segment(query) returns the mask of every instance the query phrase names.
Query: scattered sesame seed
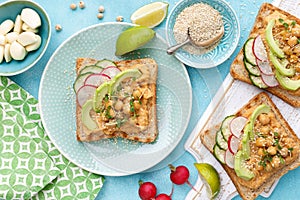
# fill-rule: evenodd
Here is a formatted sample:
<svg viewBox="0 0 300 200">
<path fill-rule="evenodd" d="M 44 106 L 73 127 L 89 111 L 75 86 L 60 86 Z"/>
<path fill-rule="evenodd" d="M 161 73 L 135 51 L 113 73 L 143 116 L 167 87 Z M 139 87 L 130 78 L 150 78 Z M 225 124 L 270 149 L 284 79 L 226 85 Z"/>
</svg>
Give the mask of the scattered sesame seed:
<svg viewBox="0 0 300 200">
<path fill-rule="evenodd" d="M 104 17 L 103 13 L 98 13 L 97 16 L 98 19 L 102 19 Z"/>
<path fill-rule="evenodd" d="M 82 1 L 79 2 L 79 6 L 81 9 L 85 8 L 85 3 Z"/>
<path fill-rule="evenodd" d="M 118 16 L 116 19 L 116 21 L 121 22 L 125 21 L 124 20 L 123 16 Z"/>
<path fill-rule="evenodd" d="M 100 5 L 102 6 L 99 6 L 98 11 L 101 13 L 103 13 L 105 10 L 104 6 Z"/>
<path fill-rule="evenodd" d="M 77 7 L 78 6 L 74 3 L 73 3 L 71 4 L 70 5 L 70 9 L 75 10 Z"/>
<path fill-rule="evenodd" d="M 57 31 L 61 31 L 62 30 L 62 26 L 60 24 L 56 24 L 55 27 L 56 32 Z"/>
</svg>

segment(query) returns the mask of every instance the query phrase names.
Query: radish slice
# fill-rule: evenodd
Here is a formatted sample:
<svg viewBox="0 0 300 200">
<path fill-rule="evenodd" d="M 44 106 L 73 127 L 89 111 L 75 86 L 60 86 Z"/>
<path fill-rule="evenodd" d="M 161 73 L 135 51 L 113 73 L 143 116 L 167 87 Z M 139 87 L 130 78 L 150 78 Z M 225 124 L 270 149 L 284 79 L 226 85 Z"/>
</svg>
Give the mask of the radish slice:
<svg viewBox="0 0 300 200">
<path fill-rule="evenodd" d="M 271 66 L 270 65 L 269 61 L 261 61 L 257 59 L 256 60 L 257 65 L 262 73 L 268 75 L 272 75 L 274 74 Z"/>
<path fill-rule="evenodd" d="M 232 134 L 229 138 L 228 143 L 228 148 L 230 152 L 234 155 L 235 155 L 238 149 L 240 143 L 240 139 L 236 137 L 233 135 Z"/>
<path fill-rule="evenodd" d="M 243 117 L 244 116 L 240 116 L 235 118 L 230 122 L 230 130 L 232 134 L 238 138 L 239 138 L 242 133 L 242 131 L 247 122 L 247 118 Z"/>
<path fill-rule="evenodd" d="M 261 76 L 262 80 L 267 86 L 271 87 L 275 87 L 279 85 L 279 84 L 274 75 L 267 75 L 262 73 Z"/>
<path fill-rule="evenodd" d="M 84 84 L 85 85 L 92 85 L 97 87 L 101 85 L 103 83 L 110 80 L 110 77 L 108 75 L 104 74 L 100 74 L 102 73 L 98 74 L 91 74 L 85 79 Z"/>
<path fill-rule="evenodd" d="M 227 166 L 233 169 L 234 167 L 234 156 L 229 150 L 228 148 L 225 153 L 224 159 Z"/>
<path fill-rule="evenodd" d="M 80 87 L 77 93 L 77 101 L 80 107 L 82 107 L 82 106 L 87 100 L 92 98 L 96 89 L 97 89 L 97 87 L 93 85 L 82 85 L 84 86 Z"/>
<path fill-rule="evenodd" d="M 106 75 L 110 77 L 111 78 L 112 78 L 116 75 L 121 72 L 121 70 L 115 66 L 109 66 L 104 69 L 103 70 L 101 73 Z"/>
<path fill-rule="evenodd" d="M 260 35 L 259 35 L 254 39 L 253 48 L 253 53 L 256 58 L 261 61 L 266 61 L 267 59 L 267 53 L 264 45 Z"/>
</svg>

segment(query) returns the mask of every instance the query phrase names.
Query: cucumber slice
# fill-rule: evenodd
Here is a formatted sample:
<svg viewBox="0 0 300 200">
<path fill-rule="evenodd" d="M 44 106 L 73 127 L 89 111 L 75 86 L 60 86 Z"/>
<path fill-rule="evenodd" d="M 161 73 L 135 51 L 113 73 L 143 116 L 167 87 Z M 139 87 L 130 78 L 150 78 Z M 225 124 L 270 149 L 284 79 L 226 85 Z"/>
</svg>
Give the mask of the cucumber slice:
<svg viewBox="0 0 300 200">
<path fill-rule="evenodd" d="M 220 129 L 223 136 L 226 142 L 227 142 L 229 137 L 231 134 L 230 127 L 229 129 L 230 122 L 231 122 L 234 117 L 235 119 L 235 115 L 229 115 L 231 116 L 227 116 L 222 122 L 221 129 Z"/>
<path fill-rule="evenodd" d="M 245 58 L 244 61 L 244 65 L 246 69 L 250 74 L 255 76 L 259 76 L 261 75 L 261 71 L 259 69 L 257 65 L 253 65 L 247 62 Z"/>
<path fill-rule="evenodd" d="M 215 144 L 213 149 L 213 153 L 217 160 L 223 164 L 225 164 L 225 153 L 226 151 L 222 149 L 216 144 Z"/>
<path fill-rule="evenodd" d="M 89 72 L 86 72 L 88 73 L 79 74 L 74 82 L 73 87 L 73 88 L 75 92 L 76 94 L 78 90 L 78 89 L 82 87 L 84 84 L 86 78 L 91 74 L 93 73 Z"/>
<path fill-rule="evenodd" d="M 90 113 L 90 112 L 93 108 L 93 100 L 91 99 L 89 100 L 87 100 L 85 104 L 82 107 L 82 114 L 81 116 L 82 122 L 88 129 L 93 130 L 97 128 L 98 128 L 98 126 L 96 122 L 91 118 Z"/>
<path fill-rule="evenodd" d="M 90 72 L 91 73 L 101 73 L 103 69 L 104 68 L 94 65 L 89 65 L 91 66 L 87 66 L 80 70 L 79 74 L 82 74 Z"/>
<path fill-rule="evenodd" d="M 95 65 L 99 67 L 105 68 L 109 66 L 116 66 L 116 64 L 112 61 L 107 59 L 103 59 L 103 60 L 98 61 Z"/>
<path fill-rule="evenodd" d="M 254 76 L 250 74 L 249 73 L 249 77 L 253 85 L 254 85 L 262 89 L 268 88 L 269 87 L 265 84 L 260 76 Z"/>
<path fill-rule="evenodd" d="M 253 50 L 254 38 L 249 38 L 244 45 L 243 50 L 244 54 L 244 58 L 248 61 L 247 62 L 253 65 L 256 65 L 256 58 L 254 54 L 253 55 Z"/>
<path fill-rule="evenodd" d="M 221 149 L 226 150 L 228 149 L 228 143 L 224 138 L 220 129 L 218 132 L 217 130 L 216 137 L 216 143 Z"/>
</svg>

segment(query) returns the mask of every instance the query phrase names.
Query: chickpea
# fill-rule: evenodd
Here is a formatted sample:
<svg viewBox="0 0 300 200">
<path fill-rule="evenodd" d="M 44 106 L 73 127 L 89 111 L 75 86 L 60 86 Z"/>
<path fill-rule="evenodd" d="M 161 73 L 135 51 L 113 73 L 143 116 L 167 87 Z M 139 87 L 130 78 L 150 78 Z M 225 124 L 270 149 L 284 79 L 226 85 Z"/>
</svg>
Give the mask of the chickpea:
<svg viewBox="0 0 300 200">
<path fill-rule="evenodd" d="M 73 3 L 71 4 L 70 5 L 70 9 L 75 10 L 77 7 L 78 6 L 74 3 Z"/>
<path fill-rule="evenodd" d="M 98 13 L 97 16 L 98 19 L 102 19 L 104 17 L 103 13 Z"/>
<path fill-rule="evenodd" d="M 258 118 L 259 120 L 262 125 L 266 125 L 270 123 L 270 119 L 268 115 L 266 114 L 261 114 L 261 116 L 260 114 Z"/>
<path fill-rule="evenodd" d="M 100 7 L 99 5 L 98 11 L 101 13 L 103 13 L 105 10 L 104 6 L 102 4 Z"/>
<path fill-rule="evenodd" d="M 263 128 L 262 126 L 260 130 L 262 134 L 267 135 L 270 131 L 270 130 L 269 126 L 263 126 Z"/>
<path fill-rule="evenodd" d="M 282 157 L 284 157 L 284 158 L 288 156 L 288 148 L 287 147 L 283 147 L 279 152 Z"/>
<path fill-rule="evenodd" d="M 259 171 L 261 171 L 265 168 L 263 166 L 258 163 L 257 164 L 256 169 Z"/>
<path fill-rule="evenodd" d="M 62 30 L 62 26 L 60 24 L 56 24 L 58 25 L 55 25 L 55 30 L 59 32 L 60 31 Z"/>
<path fill-rule="evenodd" d="M 135 99 L 139 99 L 141 96 L 141 91 L 140 90 L 137 90 L 133 91 L 133 96 Z"/>
<path fill-rule="evenodd" d="M 123 20 L 125 19 L 121 16 L 117 16 L 116 21 L 121 22 L 125 21 Z"/>
<path fill-rule="evenodd" d="M 266 168 L 265 166 L 266 171 L 270 172 L 271 170 L 272 172 L 272 168 L 273 169 L 271 164 L 270 163 L 266 163 Z"/>
<path fill-rule="evenodd" d="M 289 46 L 293 47 L 294 46 L 297 44 L 298 44 L 298 38 L 295 36 L 291 36 L 293 37 L 289 38 L 287 42 Z"/>
<path fill-rule="evenodd" d="M 114 106 L 115 110 L 120 111 L 121 110 L 123 106 L 123 102 L 120 100 L 118 100 L 115 104 L 115 108 Z"/>
<path fill-rule="evenodd" d="M 277 148 L 273 146 L 269 146 L 271 147 L 268 147 L 267 152 L 271 155 L 273 156 L 274 155 L 277 153 Z"/>
<path fill-rule="evenodd" d="M 258 155 L 260 156 L 264 156 L 265 154 L 264 149 L 263 148 L 259 148 L 258 151 Z"/>
<path fill-rule="evenodd" d="M 272 167 L 277 168 L 279 167 L 281 162 L 279 157 L 278 156 L 274 156 L 272 159 L 271 163 Z"/>
<path fill-rule="evenodd" d="M 255 143 L 257 147 L 264 147 L 266 144 L 266 140 L 264 138 L 260 137 L 256 139 Z"/>
<path fill-rule="evenodd" d="M 79 6 L 81 9 L 85 8 L 85 3 L 82 1 L 79 2 Z"/>
</svg>

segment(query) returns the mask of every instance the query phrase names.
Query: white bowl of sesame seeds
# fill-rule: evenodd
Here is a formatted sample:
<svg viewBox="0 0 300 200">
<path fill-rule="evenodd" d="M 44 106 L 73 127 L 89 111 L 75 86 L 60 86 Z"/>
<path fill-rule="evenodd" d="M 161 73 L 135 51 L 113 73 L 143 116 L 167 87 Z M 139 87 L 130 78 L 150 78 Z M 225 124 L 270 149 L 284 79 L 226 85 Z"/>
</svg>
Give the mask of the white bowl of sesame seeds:
<svg viewBox="0 0 300 200">
<path fill-rule="evenodd" d="M 224 34 L 220 40 L 215 44 L 207 48 L 200 48 L 190 43 L 186 45 L 182 48 L 176 51 L 175 57 L 185 64 L 192 67 L 199 68 L 211 68 L 220 65 L 230 57 L 237 47 L 240 36 L 240 27 L 235 12 L 228 3 L 222 0 L 182 0 L 176 4 L 169 14 L 166 25 L 166 38 L 169 46 L 172 46 L 185 40 L 188 35 L 188 29 L 195 20 L 204 22 L 207 21 L 213 23 L 211 20 L 215 18 L 214 14 L 219 14 L 221 15 L 224 28 Z M 206 25 L 210 23 L 202 23 Z"/>
</svg>

